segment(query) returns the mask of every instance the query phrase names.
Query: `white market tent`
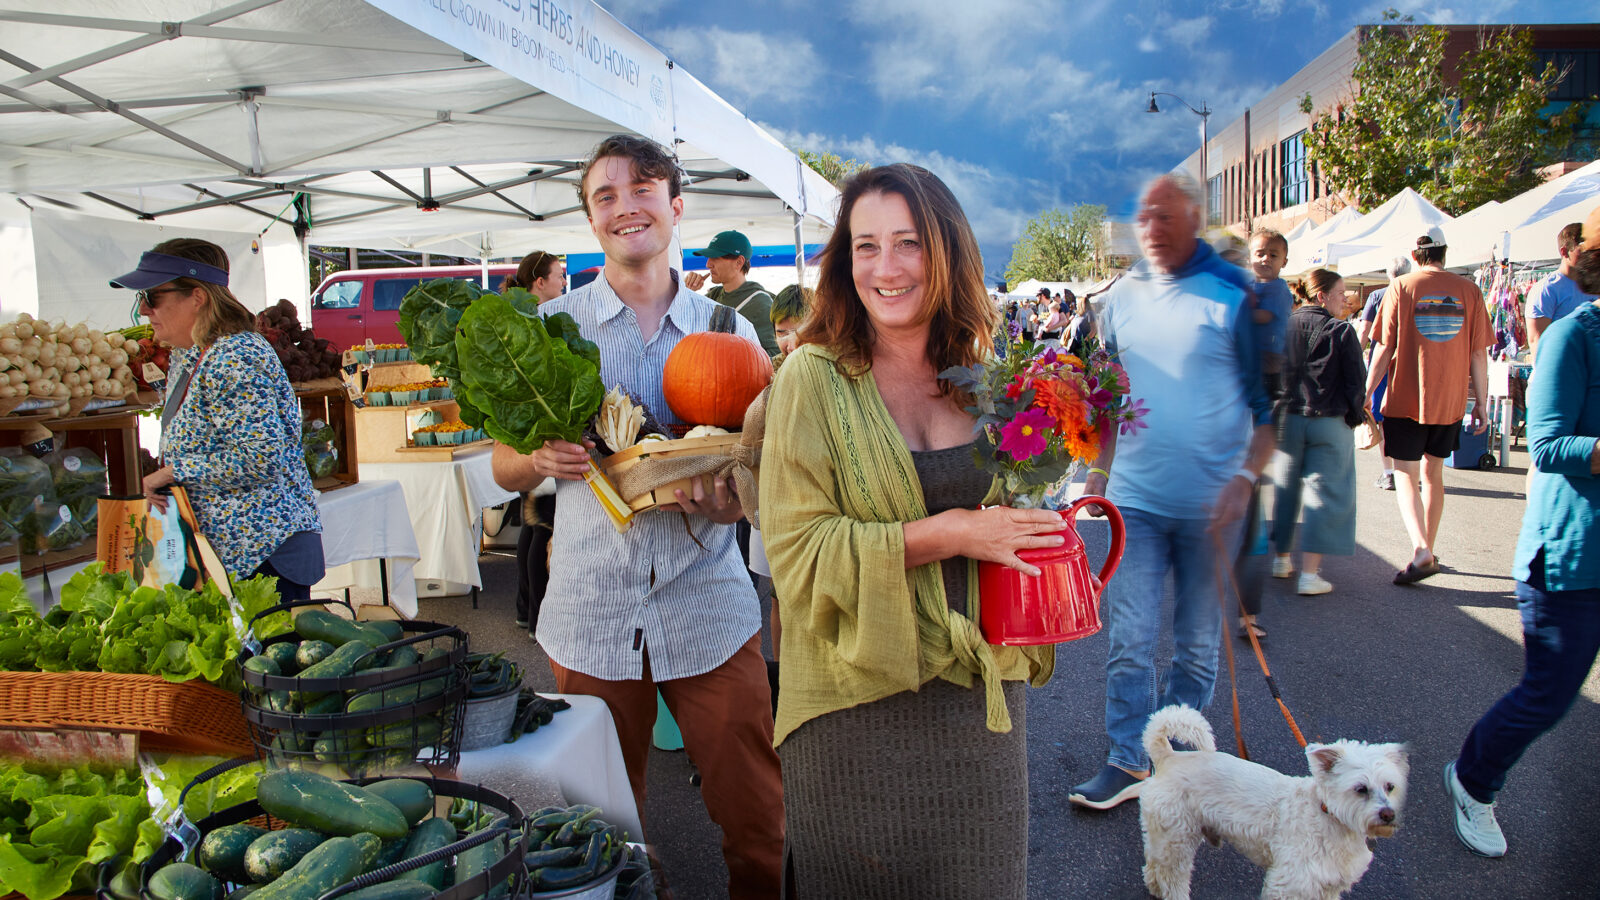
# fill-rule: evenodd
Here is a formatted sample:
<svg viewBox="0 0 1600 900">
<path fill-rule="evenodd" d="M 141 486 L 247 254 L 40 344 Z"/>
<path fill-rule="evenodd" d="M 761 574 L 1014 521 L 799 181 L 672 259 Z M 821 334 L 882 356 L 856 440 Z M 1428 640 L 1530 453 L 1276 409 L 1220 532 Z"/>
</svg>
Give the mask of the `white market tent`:
<svg viewBox="0 0 1600 900">
<path fill-rule="evenodd" d="M 816 241 L 831 222 L 836 191 L 774 139 L 590 0 L 480 5 L 397 0 L 57 0 L 44 13 L 26 0 L 0 0 L 0 191 L 11 195 L 0 218 L 0 239 L 28 231 L 8 252 L 33 241 L 35 218 L 52 216 L 51 235 L 81 229 L 82 241 L 55 241 L 40 257 L 39 302 L 53 316 L 126 299 L 107 287 L 105 279 L 158 239 L 198 231 L 237 236 L 228 247 L 236 259 L 256 236 L 267 259 L 312 242 L 462 255 L 515 256 L 536 248 L 562 253 L 597 249 L 574 193 L 576 165 L 600 138 L 619 131 L 638 132 L 675 149 L 688 177 L 682 243 L 698 247 L 723 228 L 743 229 L 756 244 Z M 12 289 L 22 264 L 8 261 L 0 290 Z M 143 223 L 136 238 L 125 237 L 124 224 Z"/>
<path fill-rule="evenodd" d="M 1335 268 L 1346 277 L 1384 270 L 1396 255 L 1403 255 L 1415 246 L 1416 239 L 1432 226 L 1443 226 L 1453 219 L 1410 188 L 1405 188 L 1385 203 L 1369 212 L 1356 225 L 1347 227 L 1328 237 L 1325 244 L 1325 265 Z"/>
<path fill-rule="evenodd" d="M 1352 207 L 1345 207 L 1332 217 L 1298 235 L 1292 236 L 1286 235 L 1290 243 L 1288 260 L 1283 271 L 1287 274 L 1298 274 L 1323 264 L 1324 252 L 1327 239 L 1362 219 L 1363 215 Z"/>
<path fill-rule="evenodd" d="M 1513 262 L 1554 261 L 1557 257 L 1556 238 L 1561 228 L 1573 222 L 1583 222 L 1590 211 L 1600 204 L 1600 160 L 1581 168 L 1549 181 L 1489 210 L 1490 203 L 1469 212 L 1444 228 L 1450 250 L 1446 261 L 1451 267 L 1474 266 L 1493 259 L 1508 259 Z"/>
<path fill-rule="evenodd" d="M 1284 234 L 1285 240 L 1291 244 L 1301 239 L 1313 231 L 1313 230 L 1319 226 L 1308 217 L 1304 219 Z"/>
</svg>

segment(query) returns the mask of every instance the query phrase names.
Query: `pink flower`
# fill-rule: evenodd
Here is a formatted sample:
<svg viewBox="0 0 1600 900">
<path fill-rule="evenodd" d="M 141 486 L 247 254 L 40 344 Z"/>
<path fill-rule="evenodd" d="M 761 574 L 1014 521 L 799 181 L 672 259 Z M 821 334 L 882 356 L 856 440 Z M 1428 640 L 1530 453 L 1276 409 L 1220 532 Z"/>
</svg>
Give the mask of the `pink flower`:
<svg viewBox="0 0 1600 900">
<path fill-rule="evenodd" d="M 1142 398 L 1134 400 L 1130 407 L 1122 412 L 1123 420 L 1118 432 L 1122 435 L 1129 435 L 1149 426 L 1141 419 L 1150 412 L 1144 405 Z"/>
<path fill-rule="evenodd" d="M 1048 445 L 1048 430 L 1056 426 L 1058 422 L 1044 411 L 1037 408 L 1029 408 L 1001 428 L 1002 438 L 998 449 L 1008 453 L 1017 461 L 1026 461 L 1044 452 Z"/>
</svg>

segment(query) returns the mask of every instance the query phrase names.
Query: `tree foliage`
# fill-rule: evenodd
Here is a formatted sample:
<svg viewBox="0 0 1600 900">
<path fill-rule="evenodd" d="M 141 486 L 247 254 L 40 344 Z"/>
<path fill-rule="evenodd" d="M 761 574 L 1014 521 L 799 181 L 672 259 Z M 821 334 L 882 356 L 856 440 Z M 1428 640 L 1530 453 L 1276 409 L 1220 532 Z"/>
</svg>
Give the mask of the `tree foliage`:
<svg viewBox="0 0 1600 900">
<path fill-rule="evenodd" d="M 1103 250 L 1106 207 L 1099 205 L 1077 204 L 1068 208 L 1046 210 L 1028 222 L 1013 248 L 1012 256 L 1005 273 L 1006 282 L 1013 285 L 1026 280 L 1057 281 L 1077 280 L 1094 277 L 1098 272 Z"/>
<path fill-rule="evenodd" d="M 870 168 L 870 164 L 851 159 L 846 160 L 831 152 L 819 152 L 796 148 L 795 152 L 803 162 L 837 187 L 848 177 L 863 169 Z"/>
<path fill-rule="evenodd" d="M 1585 110 L 1573 103 L 1553 116 L 1545 114 L 1548 96 L 1565 74 L 1552 64 L 1536 72 L 1531 32 L 1509 28 L 1480 31 L 1476 48 L 1463 54 L 1454 67 L 1459 79 L 1451 84 L 1444 62 L 1448 32 L 1440 26 L 1415 26 L 1392 9 L 1384 13 L 1385 26 L 1368 28 L 1358 48 L 1354 96 L 1314 115 L 1306 137 L 1307 155 L 1329 185 L 1364 212 L 1409 186 L 1448 213 L 1459 214 L 1490 200 L 1505 200 L 1541 183 L 1536 169 L 1561 159 Z M 1301 102 L 1304 112 L 1314 112 L 1308 94 Z"/>
</svg>

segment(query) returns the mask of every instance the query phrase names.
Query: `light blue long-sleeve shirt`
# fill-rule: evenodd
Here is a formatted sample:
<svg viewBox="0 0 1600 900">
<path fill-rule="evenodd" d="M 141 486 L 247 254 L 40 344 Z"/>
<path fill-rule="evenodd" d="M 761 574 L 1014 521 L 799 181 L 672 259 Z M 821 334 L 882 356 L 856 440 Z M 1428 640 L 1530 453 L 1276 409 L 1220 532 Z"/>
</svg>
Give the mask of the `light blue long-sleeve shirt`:
<svg viewBox="0 0 1600 900">
<path fill-rule="evenodd" d="M 1527 582 L 1534 560 L 1542 549 L 1545 590 L 1560 591 L 1600 588 L 1600 545 L 1593 539 L 1596 510 L 1600 505 L 1600 477 L 1591 474 L 1591 461 L 1600 432 L 1600 311 L 1592 303 L 1553 323 L 1539 340 L 1535 369 L 1527 391 L 1527 429 L 1533 462 L 1537 466 L 1515 554 L 1513 576 Z"/>
<path fill-rule="evenodd" d="M 1222 259 L 1202 240 L 1188 263 L 1174 273 L 1161 273 L 1142 259 L 1109 291 L 1100 320 L 1103 339 L 1128 372 L 1132 397 L 1142 398 L 1149 409 L 1145 429 L 1119 437 L 1107 494 L 1114 504 L 1174 518 L 1205 518 L 1222 488 L 1246 461 L 1254 426 L 1270 423 L 1271 407 L 1262 378 L 1249 301 L 1251 277 Z"/>
</svg>

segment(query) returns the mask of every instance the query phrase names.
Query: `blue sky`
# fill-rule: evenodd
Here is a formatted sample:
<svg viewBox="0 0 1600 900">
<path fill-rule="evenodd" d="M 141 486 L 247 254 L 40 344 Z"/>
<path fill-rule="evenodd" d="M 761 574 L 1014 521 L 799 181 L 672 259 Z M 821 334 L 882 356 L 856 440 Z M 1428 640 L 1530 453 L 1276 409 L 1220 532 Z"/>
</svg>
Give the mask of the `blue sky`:
<svg viewBox="0 0 1600 900">
<path fill-rule="evenodd" d="M 1321 0 L 1224 0 L 1206 4 L 1129 0 L 599 0 L 607 9 L 785 142 L 877 164 L 906 160 L 926 166 L 950 184 L 977 232 L 989 273 L 1001 273 L 1022 225 L 1040 210 L 1082 202 L 1105 204 L 1114 216 L 1127 213 L 1140 182 L 1176 164 L 1198 147 L 1198 118 L 1162 97 L 1163 115 L 1144 114 L 1150 90 L 1170 91 L 1214 110 L 1213 127 L 1222 126 L 1358 24 L 1376 21 L 1390 4 L 1426 23 L 1595 21 L 1576 4 L 1534 0 L 1443 0 L 1442 4 L 1338 3 Z"/>
</svg>

